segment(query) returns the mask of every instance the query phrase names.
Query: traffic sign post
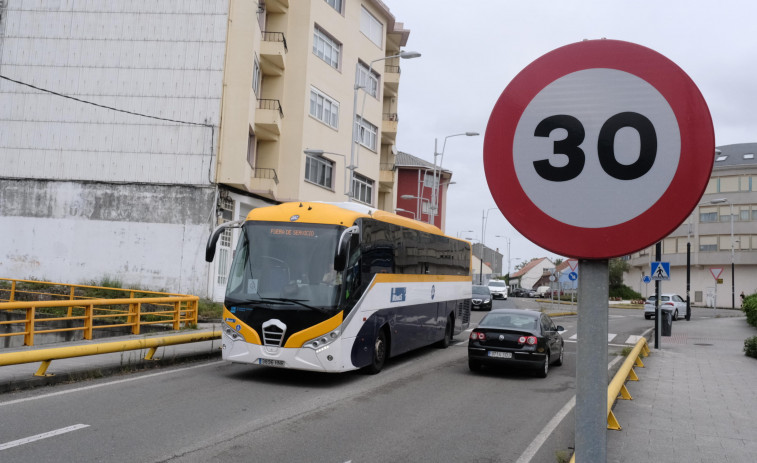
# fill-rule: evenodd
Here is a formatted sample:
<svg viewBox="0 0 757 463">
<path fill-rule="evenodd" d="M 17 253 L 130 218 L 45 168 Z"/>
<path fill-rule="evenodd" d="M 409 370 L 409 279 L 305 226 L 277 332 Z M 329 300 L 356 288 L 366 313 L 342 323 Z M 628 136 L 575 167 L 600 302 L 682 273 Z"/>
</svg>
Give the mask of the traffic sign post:
<svg viewBox="0 0 757 463">
<path fill-rule="evenodd" d="M 531 63 L 509 83 L 492 109 L 484 142 L 484 166 L 492 196 L 507 220 L 532 242 L 557 254 L 578 258 L 583 273 L 579 282 L 576 429 L 576 461 L 606 461 L 606 387 L 609 274 L 607 259 L 632 253 L 659 241 L 682 223 L 698 203 L 709 180 L 714 160 L 714 133 L 708 107 L 693 81 L 675 64 L 655 51 L 631 43 L 612 40 L 588 40 L 553 50 Z"/>
</svg>

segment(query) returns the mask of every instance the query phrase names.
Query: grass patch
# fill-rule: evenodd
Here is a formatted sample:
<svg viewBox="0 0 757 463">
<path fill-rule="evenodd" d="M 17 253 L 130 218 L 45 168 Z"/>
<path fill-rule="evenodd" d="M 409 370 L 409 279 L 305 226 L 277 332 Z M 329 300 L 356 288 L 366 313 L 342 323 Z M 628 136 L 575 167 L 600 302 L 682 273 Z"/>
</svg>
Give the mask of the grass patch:
<svg viewBox="0 0 757 463">
<path fill-rule="evenodd" d="M 198 320 L 207 320 L 220 319 L 222 316 L 223 304 L 219 303 L 206 299 L 200 299 L 198 302 Z"/>
</svg>

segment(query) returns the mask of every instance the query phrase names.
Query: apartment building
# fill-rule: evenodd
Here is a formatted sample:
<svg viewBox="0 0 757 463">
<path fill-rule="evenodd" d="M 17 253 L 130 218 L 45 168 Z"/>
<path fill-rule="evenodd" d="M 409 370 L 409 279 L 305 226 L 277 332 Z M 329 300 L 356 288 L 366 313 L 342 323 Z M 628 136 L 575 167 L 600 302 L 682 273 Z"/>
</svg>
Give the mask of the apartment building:
<svg viewBox="0 0 757 463">
<path fill-rule="evenodd" d="M 757 142 L 719 146 L 716 150 L 712 175 L 701 200 L 688 219 L 662 241 L 661 261 L 670 263 L 670 280 L 661 282 L 663 292 L 677 293 L 686 298 L 687 247 L 690 247 L 690 298 L 692 303 L 703 306 L 740 307 L 740 295 L 742 291 L 746 294 L 757 293 L 757 160 Z M 650 264 L 655 260 L 655 245 L 627 257 L 632 270 L 624 276 L 625 284 L 637 290 L 645 297 L 654 294 L 654 282 L 644 283 L 644 277 L 650 275 Z"/>
<path fill-rule="evenodd" d="M 216 0 L 100 2 L 6 0 L 0 3 L 0 190 L 0 236 L 9 237 L 0 243 L 0 276 L 80 283 L 108 276 L 129 285 L 221 298 L 236 236 L 230 232 L 222 237 L 214 264 L 204 263 L 204 248 L 209 232 L 219 223 L 244 217 L 252 208 L 293 200 L 354 201 L 392 211 L 396 202 L 396 171 L 386 167 L 394 164 L 401 51 L 410 35 L 381 0 Z"/>
</svg>

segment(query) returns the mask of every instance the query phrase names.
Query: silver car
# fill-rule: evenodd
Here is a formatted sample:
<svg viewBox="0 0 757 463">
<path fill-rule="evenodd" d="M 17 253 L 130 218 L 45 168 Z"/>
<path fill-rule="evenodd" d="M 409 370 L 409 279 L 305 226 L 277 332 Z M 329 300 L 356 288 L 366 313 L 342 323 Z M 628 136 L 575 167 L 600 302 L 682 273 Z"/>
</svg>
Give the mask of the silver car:
<svg viewBox="0 0 757 463">
<path fill-rule="evenodd" d="M 686 302 L 680 295 L 670 293 L 672 294 L 662 294 L 660 298 L 660 309 L 672 312 L 672 319 L 677 320 L 680 315 L 685 317 L 686 311 Z M 655 318 L 655 305 L 656 295 L 651 295 L 646 301 L 644 307 L 644 315 L 645 319 Z"/>
</svg>

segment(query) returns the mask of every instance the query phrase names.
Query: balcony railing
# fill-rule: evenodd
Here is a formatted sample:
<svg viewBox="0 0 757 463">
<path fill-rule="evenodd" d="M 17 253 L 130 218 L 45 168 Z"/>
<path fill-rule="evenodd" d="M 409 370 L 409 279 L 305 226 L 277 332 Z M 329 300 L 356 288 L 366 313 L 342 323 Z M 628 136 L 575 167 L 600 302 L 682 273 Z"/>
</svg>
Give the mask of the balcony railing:
<svg viewBox="0 0 757 463">
<path fill-rule="evenodd" d="M 380 170 L 385 171 L 391 171 L 395 170 L 396 166 L 395 163 L 380 163 Z"/>
<path fill-rule="evenodd" d="M 396 113 L 383 113 L 383 120 L 387 121 L 398 122 L 398 114 Z"/>
<path fill-rule="evenodd" d="M 395 73 L 399 74 L 400 72 L 400 66 L 398 65 L 386 65 L 385 68 L 385 72 L 390 73 Z"/>
<path fill-rule="evenodd" d="M 273 42 L 279 42 L 283 43 L 285 53 L 289 51 L 288 50 L 286 40 L 283 32 L 272 32 L 262 31 L 262 37 L 264 41 Z"/>
<path fill-rule="evenodd" d="M 258 109 L 271 110 L 278 110 L 281 118 L 284 117 L 282 108 L 279 100 L 275 99 L 258 99 Z"/>
<path fill-rule="evenodd" d="M 279 181 L 275 169 L 271 168 L 253 168 L 253 177 L 255 178 L 268 179 L 272 179 L 276 185 Z"/>
</svg>

